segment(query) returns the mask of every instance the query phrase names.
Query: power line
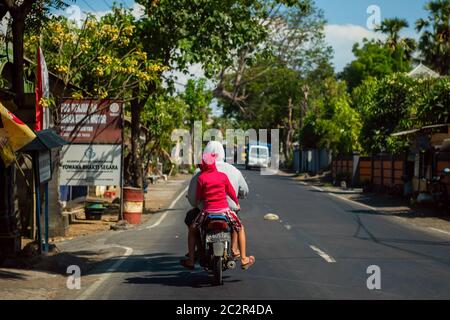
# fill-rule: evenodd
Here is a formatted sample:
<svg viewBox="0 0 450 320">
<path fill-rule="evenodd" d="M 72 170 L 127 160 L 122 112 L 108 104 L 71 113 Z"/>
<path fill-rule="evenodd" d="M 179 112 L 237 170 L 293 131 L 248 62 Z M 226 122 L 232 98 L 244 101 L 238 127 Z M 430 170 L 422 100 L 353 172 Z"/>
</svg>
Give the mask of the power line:
<svg viewBox="0 0 450 320">
<path fill-rule="evenodd" d="M 98 11 L 94 9 L 86 0 L 82 0 L 88 7 L 89 8 L 94 12 Z"/>
<path fill-rule="evenodd" d="M 107 7 L 108 9 L 112 9 L 112 5 L 111 5 L 105 0 L 103 0 L 103 2 Z"/>
</svg>

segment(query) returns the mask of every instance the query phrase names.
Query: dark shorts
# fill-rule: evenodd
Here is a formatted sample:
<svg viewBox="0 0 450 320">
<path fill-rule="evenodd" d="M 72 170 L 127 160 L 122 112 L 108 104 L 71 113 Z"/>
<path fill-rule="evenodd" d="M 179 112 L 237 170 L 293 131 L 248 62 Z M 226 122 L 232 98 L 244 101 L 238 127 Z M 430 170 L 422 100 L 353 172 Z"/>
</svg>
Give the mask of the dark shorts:
<svg viewBox="0 0 450 320">
<path fill-rule="evenodd" d="M 192 225 L 195 220 L 200 213 L 201 212 L 198 208 L 194 208 L 190 210 L 186 213 L 185 222 L 185 224 L 188 226 Z"/>
</svg>

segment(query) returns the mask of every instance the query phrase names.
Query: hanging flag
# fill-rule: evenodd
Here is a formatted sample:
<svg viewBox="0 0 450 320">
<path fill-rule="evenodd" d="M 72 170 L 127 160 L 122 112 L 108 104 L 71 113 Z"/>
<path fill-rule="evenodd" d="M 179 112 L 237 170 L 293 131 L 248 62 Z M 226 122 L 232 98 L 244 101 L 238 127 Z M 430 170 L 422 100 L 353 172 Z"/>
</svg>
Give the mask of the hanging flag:
<svg viewBox="0 0 450 320">
<path fill-rule="evenodd" d="M 6 166 L 8 166 L 14 161 L 15 157 L 14 152 L 15 152 L 36 138 L 36 136 L 32 130 L 25 124 L 7 109 L 0 102 L 0 156 L 3 160 Z"/>
<path fill-rule="evenodd" d="M 50 125 L 50 111 L 48 107 L 49 89 L 49 78 L 48 71 L 44 56 L 41 48 L 38 46 L 37 57 L 37 64 L 36 91 L 36 118 L 35 131 L 39 131 L 41 130 L 48 129 Z"/>
</svg>

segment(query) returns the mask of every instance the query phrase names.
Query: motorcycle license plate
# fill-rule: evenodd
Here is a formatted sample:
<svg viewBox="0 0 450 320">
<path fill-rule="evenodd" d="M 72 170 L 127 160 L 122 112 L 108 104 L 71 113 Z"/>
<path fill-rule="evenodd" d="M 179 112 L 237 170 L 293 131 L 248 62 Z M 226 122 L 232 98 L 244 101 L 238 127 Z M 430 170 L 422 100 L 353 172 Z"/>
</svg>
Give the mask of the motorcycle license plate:
<svg viewBox="0 0 450 320">
<path fill-rule="evenodd" d="M 206 235 L 206 242 L 209 243 L 214 242 L 231 241 L 231 237 L 229 233 L 223 232 L 219 232 L 221 233 L 214 234 L 210 234 Z"/>
</svg>

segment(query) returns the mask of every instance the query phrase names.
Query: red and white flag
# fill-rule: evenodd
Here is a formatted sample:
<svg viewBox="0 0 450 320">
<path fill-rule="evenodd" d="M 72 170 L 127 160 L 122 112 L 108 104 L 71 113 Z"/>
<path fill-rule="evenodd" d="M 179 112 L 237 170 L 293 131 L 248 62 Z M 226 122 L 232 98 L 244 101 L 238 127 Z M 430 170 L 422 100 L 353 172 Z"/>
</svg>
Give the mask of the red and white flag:
<svg viewBox="0 0 450 320">
<path fill-rule="evenodd" d="M 49 78 L 47 66 L 44 57 L 42 50 L 39 46 L 38 48 L 37 55 L 37 65 L 36 102 L 36 118 L 35 131 L 38 131 L 50 128 L 50 111 L 48 107 L 43 105 L 42 99 L 49 99 Z"/>
</svg>

